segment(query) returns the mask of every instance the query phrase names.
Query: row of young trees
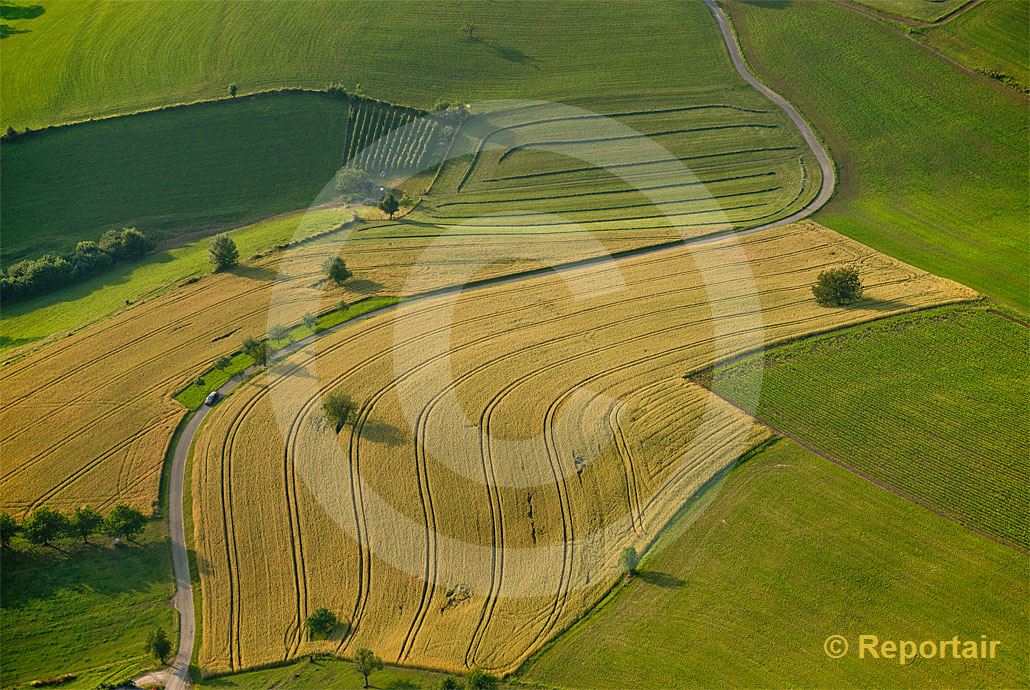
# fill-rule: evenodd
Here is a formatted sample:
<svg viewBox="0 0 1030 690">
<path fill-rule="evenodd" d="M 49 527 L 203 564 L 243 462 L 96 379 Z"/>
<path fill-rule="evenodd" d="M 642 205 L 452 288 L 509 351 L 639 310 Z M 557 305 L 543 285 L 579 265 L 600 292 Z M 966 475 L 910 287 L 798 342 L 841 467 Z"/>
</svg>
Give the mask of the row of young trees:
<svg viewBox="0 0 1030 690">
<path fill-rule="evenodd" d="M 10 548 L 15 536 L 20 532 L 30 544 L 54 547 L 59 540 L 71 538 L 79 539 L 88 544 L 91 536 L 102 534 L 134 542 L 146 526 L 146 518 L 140 510 L 125 504 L 117 504 L 106 517 L 94 508 L 87 506 L 79 507 L 69 516 L 44 506 L 35 510 L 20 524 L 7 512 L 0 514 L 0 544 L 4 548 Z"/>
<path fill-rule="evenodd" d="M 140 258 L 153 248 L 153 243 L 140 231 L 134 228 L 125 228 L 121 230 L 107 230 L 98 241 L 80 241 L 72 252 L 61 254 L 46 254 L 35 259 L 19 261 L 0 273 L 0 300 L 13 301 L 25 299 L 50 292 L 99 274 L 119 262 Z"/>
</svg>

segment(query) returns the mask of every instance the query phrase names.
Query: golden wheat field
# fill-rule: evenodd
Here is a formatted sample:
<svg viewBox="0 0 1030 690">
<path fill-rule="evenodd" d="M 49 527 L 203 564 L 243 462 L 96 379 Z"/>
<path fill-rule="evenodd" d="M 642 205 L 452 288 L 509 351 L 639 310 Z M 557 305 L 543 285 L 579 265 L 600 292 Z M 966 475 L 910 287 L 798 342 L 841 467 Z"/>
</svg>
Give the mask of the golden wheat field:
<svg viewBox="0 0 1030 690">
<path fill-rule="evenodd" d="M 222 403 L 203 428 L 195 446 L 193 481 L 195 540 L 203 594 L 200 663 L 205 673 L 237 670 L 321 650 L 346 653 L 367 645 L 387 661 L 457 670 L 474 666 L 507 673 L 596 602 L 617 578 L 620 549 L 645 546 L 695 489 L 769 433 L 683 375 L 728 356 L 779 340 L 901 311 L 975 296 L 968 289 L 903 265 L 810 222 L 755 233 L 404 304 L 332 334 L 283 360 Z M 860 264 L 869 300 L 848 309 L 818 307 L 808 290 L 820 269 L 848 263 Z M 301 622 L 320 606 L 333 610 L 344 624 L 328 641 L 308 642 Z M 358 407 L 353 425 L 335 429 L 320 409 L 329 392 L 346 392 Z"/>
<path fill-rule="evenodd" d="M 133 306 L 117 316 L 41 347 L 0 369 L 4 401 L 0 415 L 0 454 L 4 459 L 0 483 L 0 509 L 21 515 L 42 504 L 66 511 L 85 503 L 104 509 L 122 500 L 148 510 L 157 498 L 163 455 L 185 409 L 171 397 L 205 370 L 219 357 L 237 350 L 245 336 L 262 337 L 270 325 L 269 303 L 274 289 L 285 290 L 289 298 L 277 302 L 279 323 L 297 323 L 303 314 L 370 294 L 409 294 L 474 279 L 498 276 L 555 261 L 567 261 L 653 243 L 656 237 L 626 237 L 617 232 L 599 239 L 586 235 L 564 239 L 544 237 L 513 238 L 487 236 L 436 240 L 417 236 L 376 237 L 364 230 L 351 234 L 346 232 L 244 265 L 232 272 L 212 275 L 156 299 Z M 326 289 L 321 280 L 321 262 L 340 253 L 356 275 L 346 290 Z"/>
</svg>

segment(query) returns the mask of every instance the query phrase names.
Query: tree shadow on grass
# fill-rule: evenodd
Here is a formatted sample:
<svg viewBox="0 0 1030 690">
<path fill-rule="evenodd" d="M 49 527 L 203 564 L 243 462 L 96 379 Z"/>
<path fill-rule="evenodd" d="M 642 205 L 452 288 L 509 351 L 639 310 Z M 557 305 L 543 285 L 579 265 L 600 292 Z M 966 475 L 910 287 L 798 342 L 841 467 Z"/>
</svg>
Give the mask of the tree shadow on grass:
<svg viewBox="0 0 1030 690">
<path fill-rule="evenodd" d="M 764 8 L 765 9 L 784 9 L 790 4 L 791 0 L 741 0 L 746 4 Z"/>
<path fill-rule="evenodd" d="M 13 35 L 28 33 L 30 30 L 16 28 L 7 24 L 0 24 L 0 40 L 5 39 Z"/>
<path fill-rule="evenodd" d="M 238 265 L 226 271 L 237 276 L 253 280 L 264 281 L 273 281 L 279 276 L 278 272 L 266 266 Z"/>
<path fill-rule="evenodd" d="M 638 571 L 637 576 L 639 579 L 649 584 L 668 589 L 684 587 L 686 582 L 682 579 L 673 575 L 652 571 Z"/>
<path fill-rule="evenodd" d="M 7 608 L 23 606 L 34 600 L 44 600 L 61 591 L 89 592 L 105 596 L 145 590 L 156 584 L 173 582 L 170 561 L 170 547 L 167 538 L 141 544 L 112 547 L 109 542 L 86 544 L 67 542 L 61 544 L 61 552 L 46 547 L 31 547 L 20 543 L 15 550 L 5 550 L 2 555 L 3 564 L 0 570 L 0 606 Z"/>
<path fill-rule="evenodd" d="M 539 65 L 537 59 L 514 47 L 488 43 L 483 43 L 497 56 L 509 62 L 521 65 L 529 66 L 535 69 L 539 69 Z"/>
<path fill-rule="evenodd" d="M 45 8 L 40 5 L 21 5 L 6 1 L 0 3 L 0 19 L 7 20 L 20 20 L 37 18 L 45 12 Z"/>
</svg>

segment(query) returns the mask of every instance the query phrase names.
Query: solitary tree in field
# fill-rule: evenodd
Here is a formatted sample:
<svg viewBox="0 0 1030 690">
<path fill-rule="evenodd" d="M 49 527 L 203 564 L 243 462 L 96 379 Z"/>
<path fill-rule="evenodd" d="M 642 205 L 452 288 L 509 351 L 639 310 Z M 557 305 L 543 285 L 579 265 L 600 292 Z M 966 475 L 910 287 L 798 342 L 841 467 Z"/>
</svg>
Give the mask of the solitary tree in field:
<svg viewBox="0 0 1030 690">
<path fill-rule="evenodd" d="M 94 509 L 88 506 L 78 507 L 70 520 L 71 531 L 81 537 L 84 543 L 88 544 L 90 536 L 98 532 L 104 524 L 104 519 L 100 513 Z"/>
<path fill-rule="evenodd" d="M 239 257 L 238 250 L 234 241 L 227 234 L 220 234 L 214 238 L 209 250 L 209 258 L 216 272 L 230 268 L 237 265 Z"/>
<path fill-rule="evenodd" d="M 354 662 L 356 670 L 364 676 L 364 688 L 369 688 L 368 679 L 371 674 L 383 668 L 383 662 L 369 648 L 359 648 L 355 651 Z"/>
<path fill-rule="evenodd" d="M 496 677 L 478 668 L 472 668 L 465 677 L 465 690 L 495 690 L 499 683 Z"/>
<path fill-rule="evenodd" d="M 345 261 L 340 256 L 327 258 L 323 265 L 323 270 L 327 278 L 331 280 L 338 286 L 343 285 L 348 279 L 352 277 L 352 273 L 346 265 Z"/>
<path fill-rule="evenodd" d="M 318 608 L 307 617 L 305 624 L 309 634 L 312 638 L 321 637 L 326 637 L 330 635 L 337 626 L 338 622 L 337 616 L 327 608 Z"/>
<path fill-rule="evenodd" d="M 163 628 L 159 627 L 149 633 L 146 644 L 146 651 L 151 654 L 163 665 L 171 652 L 172 645 Z"/>
<path fill-rule="evenodd" d="M 379 209 L 388 214 L 390 219 L 392 219 L 395 213 L 399 210 L 400 206 L 398 201 L 392 192 L 387 192 L 378 204 Z"/>
<path fill-rule="evenodd" d="M 304 314 L 302 318 L 302 322 L 305 327 L 314 333 L 317 325 L 317 316 L 313 313 L 309 312 Z"/>
<path fill-rule="evenodd" d="M 337 432 L 345 425 L 353 422 L 353 418 L 356 410 L 356 406 L 349 396 L 342 392 L 337 391 L 324 396 L 322 408 L 325 415 L 328 420 Z"/>
<path fill-rule="evenodd" d="M 620 563 L 625 577 L 631 577 L 636 574 L 636 569 L 639 562 L 639 557 L 635 548 L 631 546 L 626 546 L 620 554 Z"/>
<path fill-rule="evenodd" d="M 9 548 L 14 537 L 20 528 L 15 519 L 9 513 L 5 512 L 0 515 L 0 545 L 4 548 Z"/>
<path fill-rule="evenodd" d="M 231 83 L 233 84 L 230 84 L 228 89 L 229 91 L 230 97 L 236 97 L 238 90 L 237 84 L 235 83 Z"/>
<path fill-rule="evenodd" d="M 106 519 L 105 524 L 106 530 L 109 535 L 132 541 L 142 533 L 145 527 L 146 519 L 141 511 L 131 506 L 124 504 L 117 504 Z"/>
<path fill-rule="evenodd" d="M 466 40 L 473 41 L 476 37 L 476 27 L 470 23 L 466 23 L 462 28 L 462 34 Z"/>
<path fill-rule="evenodd" d="M 818 275 L 817 282 L 812 288 L 813 294 L 820 305 L 827 306 L 842 306 L 854 303 L 860 300 L 863 294 L 863 288 L 857 267 L 852 266 L 825 270 Z"/>
<path fill-rule="evenodd" d="M 42 507 L 35 510 L 24 523 L 23 530 L 26 538 L 33 544 L 44 546 L 53 546 L 53 542 L 57 539 L 68 534 L 69 521 L 67 517 L 47 507 Z"/>
</svg>

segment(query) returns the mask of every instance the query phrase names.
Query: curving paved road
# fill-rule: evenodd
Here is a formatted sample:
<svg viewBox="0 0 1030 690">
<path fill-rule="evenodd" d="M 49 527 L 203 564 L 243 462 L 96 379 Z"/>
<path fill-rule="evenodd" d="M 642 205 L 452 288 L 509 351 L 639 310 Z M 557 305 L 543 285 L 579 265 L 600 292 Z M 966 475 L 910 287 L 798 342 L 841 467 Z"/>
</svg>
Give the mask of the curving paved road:
<svg viewBox="0 0 1030 690">
<path fill-rule="evenodd" d="M 783 110 L 798 129 L 815 156 L 822 171 L 821 187 L 816 197 L 801 209 L 785 218 L 741 231 L 721 232 L 690 240 L 682 240 L 573 262 L 554 268 L 548 267 L 465 285 L 433 290 L 407 300 L 403 304 L 438 296 L 521 280 L 547 272 L 563 272 L 629 255 L 655 253 L 676 247 L 713 241 L 729 235 L 752 233 L 801 220 L 825 204 L 833 194 L 836 182 L 835 170 L 831 159 L 818 138 L 798 112 L 781 96 L 767 87 L 750 74 L 735 36 L 723 11 L 711 0 L 704 0 L 716 20 L 734 68 L 746 82 Z M 174 448 L 169 487 L 169 516 L 176 586 L 175 605 L 179 613 L 180 629 L 178 652 L 165 678 L 166 690 L 184 690 L 189 687 L 189 668 L 195 639 L 195 615 L 183 516 L 183 494 L 186 460 L 197 430 L 212 409 L 205 406 L 195 412 L 184 427 Z M 388 306 L 342 323 L 297 342 L 276 354 L 283 356 L 333 332 L 393 307 Z M 252 370 L 231 379 L 218 389 L 221 396 L 229 394 Z"/>
<path fill-rule="evenodd" d="M 803 118 L 788 101 L 756 79 L 748 70 L 735 34 L 723 10 L 716 4 L 715 0 L 703 0 L 714 16 L 727 48 L 732 64 L 740 76 L 751 86 L 783 110 L 800 132 L 815 156 L 822 172 L 822 182 L 819 192 L 811 202 L 798 211 L 783 219 L 750 229 L 743 232 L 752 232 L 798 221 L 822 207 L 832 196 L 836 183 L 836 173 L 832 160 L 819 139 Z"/>
</svg>

